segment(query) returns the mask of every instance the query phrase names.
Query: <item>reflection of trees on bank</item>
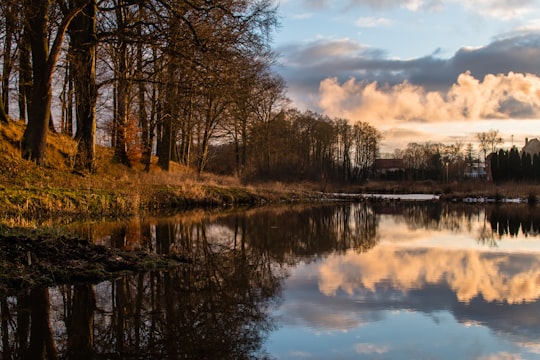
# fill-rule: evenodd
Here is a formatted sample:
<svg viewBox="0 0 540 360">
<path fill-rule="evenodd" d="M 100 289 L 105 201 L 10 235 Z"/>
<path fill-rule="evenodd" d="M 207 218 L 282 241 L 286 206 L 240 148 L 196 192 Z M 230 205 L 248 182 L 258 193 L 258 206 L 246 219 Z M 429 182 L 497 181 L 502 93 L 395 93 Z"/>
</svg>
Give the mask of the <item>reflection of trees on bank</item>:
<svg viewBox="0 0 540 360">
<path fill-rule="evenodd" d="M 65 312 L 65 324 L 67 332 L 67 351 L 68 358 L 79 359 L 84 360 L 93 358 L 92 353 L 94 342 L 94 320 L 93 316 L 96 308 L 94 286 L 90 284 L 76 284 L 78 285 L 64 287 L 63 296 Z"/>
<path fill-rule="evenodd" d="M 506 206 L 502 205 L 500 206 L 490 207 L 486 212 L 489 221 L 491 225 L 492 232 L 500 237 L 507 236 L 515 237 L 521 233 L 526 236 L 537 236 L 540 232 L 540 207 L 534 207 L 526 205 L 508 205 Z"/>
<path fill-rule="evenodd" d="M 49 291 L 45 288 L 34 288 L 34 289 L 22 292 L 17 298 L 11 297 L 3 297 L 1 300 L 1 310 L 2 320 L 1 324 L 2 344 L 2 348 L 1 358 L 42 359 L 58 359 L 58 353 L 57 345 L 54 338 L 54 334 L 51 324 Z"/>
<path fill-rule="evenodd" d="M 470 231 L 475 223 L 482 219 L 484 208 L 468 204 L 455 204 L 439 202 L 414 202 L 410 203 L 388 202 L 390 203 L 374 204 L 374 211 L 378 214 L 388 214 L 395 215 L 395 221 L 398 223 L 403 223 L 412 229 L 442 230 L 459 231 L 466 230 Z"/>
<path fill-rule="evenodd" d="M 192 237 L 206 237 L 205 233 L 209 232 L 211 246 L 223 247 L 222 239 L 226 238 L 227 247 L 250 246 L 270 254 L 274 260 L 280 263 L 297 262 L 296 257 L 312 256 L 335 251 L 342 252 L 352 248 L 361 251 L 370 250 L 377 242 L 378 215 L 368 203 L 355 204 L 269 207 L 223 214 L 202 216 L 200 212 L 186 213 L 179 217 L 162 220 L 154 220 L 144 224 L 138 219 L 120 224 L 116 227 L 104 224 L 104 229 L 84 228 L 80 233 L 96 242 L 107 245 L 127 249 L 145 249 L 165 254 L 172 251 L 185 256 L 185 251 L 201 244 L 191 242 Z M 233 245 L 227 243 L 233 241 Z"/>
<path fill-rule="evenodd" d="M 510 205 L 487 206 L 435 203 L 399 204 L 395 203 L 272 207 L 219 214 L 186 213 L 171 220 L 129 221 L 115 228 L 107 224 L 107 229 L 86 229 L 85 233 L 94 235 L 100 242 L 126 249 L 146 250 L 164 254 L 173 254 L 188 259 L 189 263 L 169 271 L 138 274 L 95 285 L 87 284 L 65 285 L 52 289 L 36 289 L 0 299 L 1 358 L 28 358 L 30 354 L 43 358 L 181 358 L 264 358 L 261 348 L 266 335 L 273 326 L 268 314 L 271 305 L 279 298 L 281 283 L 286 275 L 286 265 L 310 260 L 333 253 L 364 252 L 374 247 L 379 239 L 377 234 L 380 218 L 386 214 L 414 229 L 465 231 L 480 231 L 480 240 L 492 246 L 503 236 L 537 235 L 540 227 L 540 210 L 534 207 Z"/>
<path fill-rule="evenodd" d="M 270 308 L 279 298 L 281 284 L 286 274 L 285 265 L 335 251 L 342 252 L 352 248 L 362 252 L 377 244 L 377 217 L 367 204 L 335 206 L 269 209 L 217 216 L 178 217 L 172 221 L 128 222 L 121 227 L 105 232 L 99 229 L 83 230 L 88 234 L 99 235 L 100 241 L 122 248 L 138 249 L 178 255 L 190 259 L 189 263 L 166 272 L 151 272 L 124 277 L 97 285 L 86 284 L 64 285 L 56 288 L 36 290 L 0 299 L 2 345 L 1 358 L 28 358 L 28 354 L 39 354 L 38 358 L 229 358 L 240 359 L 265 357 L 261 349 L 265 336 L 273 326 L 268 314 Z"/>
<path fill-rule="evenodd" d="M 497 246 L 497 242 L 504 237 L 514 237 L 520 234 L 527 236 L 537 236 L 540 232 L 540 207 L 533 207 L 522 204 L 475 205 L 467 204 L 448 204 L 438 203 L 412 203 L 408 204 L 392 203 L 373 204 L 373 210 L 378 214 L 388 214 L 394 216 L 394 221 L 405 224 L 412 229 L 445 230 L 456 231 L 477 231 L 478 242 L 493 247 Z"/>
<path fill-rule="evenodd" d="M 436 229 L 441 226 L 442 208 L 439 203 L 410 203 L 404 204 L 397 202 L 383 202 L 373 204 L 373 209 L 377 214 L 386 215 L 390 215 L 394 217 L 395 222 L 407 224 L 408 227 L 412 229 Z"/>
<path fill-rule="evenodd" d="M 257 358 L 265 335 L 272 325 L 267 315 L 268 308 L 278 293 L 282 274 L 276 274 L 269 263 L 240 242 L 237 247 L 213 246 L 206 235 L 202 224 L 158 224 L 155 232 L 162 234 L 167 231 L 168 237 L 159 238 L 159 251 L 170 251 L 172 242 L 179 239 L 186 248 L 181 249 L 194 261 L 190 264 L 179 267 L 168 272 L 154 272 L 125 277 L 98 285 L 77 285 L 48 290 L 44 289 L 29 296 L 17 296 L 4 299 L 1 318 L 25 321 L 19 328 L 18 323 L 3 322 L 1 332 L 5 335 L 2 350 L 3 355 L 21 349 L 20 353 L 44 354 L 36 358 L 56 358 L 59 352 L 61 357 L 78 358 L 112 357 L 117 358 L 228 358 L 232 359 Z M 30 311 L 17 307 L 25 300 L 29 301 Z M 19 331 L 26 331 L 26 335 L 19 336 Z M 50 293 L 53 304 L 47 301 Z M 28 346 L 24 341 L 30 338 Z"/>
<path fill-rule="evenodd" d="M 369 205 L 365 204 L 346 204 L 339 206 L 320 206 L 306 207 L 300 210 L 296 208 L 288 208 L 268 209 L 264 211 L 256 211 L 245 216 L 225 217 L 217 220 L 218 224 L 235 229 L 235 234 L 240 233 L 247 243 L 252 247 L 269 253 L 273 260 L 281 264 L 288 263 L 294 263 L 299 260 L 332 252 L 344 252 L 350 249 L 355 249 L 359 251 L 366 251 L 376 245 L 378 240 L 377 233 L 378 218 Z"/>
<path fill-rule="evenodd" d="M 112 283 L 107 291 L 113 295 L 112 307 L 104 311 L 104 328 L 100 333 L 109 334 L 102 342 L 106 354 L 120 353 L 135 357 L 139 353 L 170 358 L 253 358 L 261 347 L 264 336 L 271 327 L 267 314 L 267 310 L 280 288 L 281 274 L 276 274 L 260 254 L 247 250 L 242 242 L 229 241 L 216 244 L 207 235 L 207 226 L 202 222 L 182 222 L 172 223 L 164 222 L 155 224 L 154 249 L 160 253 L 178 252 L 192 260 L 191 264 L 164 273 L 153 273 L 120 279 Z M 98 302 L 98 309 L 107 308 Z"/>
</svg>

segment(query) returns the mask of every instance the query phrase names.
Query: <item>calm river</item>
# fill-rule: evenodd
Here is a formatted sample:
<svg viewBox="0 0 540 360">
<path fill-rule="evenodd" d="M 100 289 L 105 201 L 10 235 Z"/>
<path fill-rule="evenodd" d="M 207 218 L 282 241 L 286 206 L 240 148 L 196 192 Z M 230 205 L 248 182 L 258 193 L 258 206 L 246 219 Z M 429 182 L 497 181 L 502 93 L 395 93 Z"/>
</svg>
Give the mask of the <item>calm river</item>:
<svg viewBox="0 0 540 360">
<path fill-rule="evenodd" d="M 77 231 L 99 243 L 120 248 L 176 254 L 189 260 L 186 264 L 166 272 L 142 273 L 96 284 L 75 284 L 34 290 L 1 299 L 0 359 L 24 358 L 46 351 L 60 358 L 91 359 L 262 359 L 540 359 L 540 208 L 523 205 L 488 206 L 422 203 L 408 204 L 377 203 L 279 207 L 211 213 L 194 211 L 165 219 L 146 218 L 123 222 L 80 226 Z"/>
</svg>

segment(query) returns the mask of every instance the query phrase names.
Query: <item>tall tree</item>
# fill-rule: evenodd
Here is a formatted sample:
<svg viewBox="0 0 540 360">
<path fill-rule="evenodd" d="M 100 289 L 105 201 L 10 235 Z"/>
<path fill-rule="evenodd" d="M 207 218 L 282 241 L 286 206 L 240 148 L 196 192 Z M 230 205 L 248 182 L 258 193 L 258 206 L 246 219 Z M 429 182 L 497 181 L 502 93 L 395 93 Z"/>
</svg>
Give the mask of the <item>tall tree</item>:
<svg viewBox="0 0 540 360">
<path fill-rule="evenodd" d="M 268 51 L 270 32 L 276 24 L 275 8 L 270 0 L 228 0 L 217 3 L 203 0 L 181 1 L 174 6 L 166 7 L 168 15 L 167 22 L 169 27 L 165 50 L 167 58 L 167 81 L 178 79 L 176 84 L 167 84 L 166 88 L 164 112 L 162 119 L 159 149 L 159 165 L 164 169 L 168 169 L 168 164 L 176 154 L 177 134 L 181 129 L 181 157 L 187 162 L 185 156 L 193 141 L 198 144 L 199 170 L 204 166 L 207 147 L 214 134 L 215 129 L 225 120 L 223 104 L 231 101 L 225 95 L 223 85 L 230 86 L 223 79 L 232 73 L 229 69 L 231 64 L 239 64 L 234 60 L 243 57 L 259 58 Z M 198 126 L 191 126 L 194 119 L 193 104 L 205 104 L 205 112 L 198 115 Z M 200 139 L 195 139 L 188 131 L 196 131 Z"/>
<path fill-rule="evenodd" d="M 128 26 L 130 26 L 128 17 L 129 11 L 129 5 L 123 0 L 119 0 L 115 2 L 115 11 L 117 31 L 117 41 L 115 65 L 116 89 L 116 109 L 114 119 L 115 132 L 114 147 L 114 159 L 120 163 L 130 165 L 127 147 L 127 130 L 129 118 L 129 90 L 130 92 L 128 41 Z"/>
<path fill-rule="evenodd" d="M 69 25 L 76 15 L 86 6 L 86 2 L 65 12 L 62 17 L 60 24 L 56 27 L 50 51 L 49 48 L 49 10 L 54 1 L 24 0 L 23 5 L 25 21 L 29 24 L 32 59 L 32 73 L 33 77 L 32 98 L 28 124 L 23 135 L 22 146 L 22 154 L 24 158 L 30 159 L 40 166 L 44 166 L 46 162 L 46 147 L 48 128 L 51 117 L 52 83 L 53 74 L 60 52 L 63 39 Z"/>
<path fill-rule="evenodd" d="M 19 93 L 18 97 L 19 109 L 19 118 L 25 122 L 29 117 L 31 105 L 32 83 L 31 51 L 30 34 L 30 29 L 29 22 L 25 21 L 23 25 L 23 30 L 18 42 L 19 56 Z"/>
<path fill-rule="evenodd" d="M 142 162 L 145 166 L 146 171 L 150 171 L 152 146 L 153 140 L 153 124 L 148 115 L 146 100 L 147 83 L 145 73 L 145 58 L 152 56 L 152 61 L 158 61 L 154 55 L 155 51 L 150 54 L 145 54 L 145 44 L 140 40 L 136 45 L 136 80 L 138 84 L 137 92 L 138 94 L 138 119 L 142 137 Z M 141 40 L 146 35 L 143 28 L 142 23 L 147 16 L 143 4 L 139 3 L 137 11 L 137 35 Z"/>
<path fill-rule="evenodd" d="M 479 144 L 480 149 L 484 154 L 484 161 L 486 160 L 488 153 L 492 153 L 496 151 L 498 146 L 503 142 L 498 130 L 492 130 L 485 132 L 477 133 L 477 137 Z"/>
<path fill-rule="evenodd" d="M 5 15 L 4 26 L 3 63 L 1 93 L 1 101 L 2 101 L 5 114 L 9 114 L 10 98 L 9 94 L 10 92 L 10 81 L 14 60 L 14 45 L 18 22 L 19 5 L 14 2 L 6 1 L 0 5 L 1 12 Z"/>
<path fill-rule="evenodd" d="M 76 168 L 94 172 L 95 166 L 96 108 L 97 95 L 96 76 L 96 47 L 97 41 L 96 30 L 97 0 L 72 0 L 72 7 L 77 7 L 86 4 L 83 9 L 73 20 L 68 29 L 70 40 L 70 71 L 73 71 L 73 76 L 75 95 L 75 104 L 77 124 L 77 130 L 75 138 L 77 142 Z"/>
</svg>

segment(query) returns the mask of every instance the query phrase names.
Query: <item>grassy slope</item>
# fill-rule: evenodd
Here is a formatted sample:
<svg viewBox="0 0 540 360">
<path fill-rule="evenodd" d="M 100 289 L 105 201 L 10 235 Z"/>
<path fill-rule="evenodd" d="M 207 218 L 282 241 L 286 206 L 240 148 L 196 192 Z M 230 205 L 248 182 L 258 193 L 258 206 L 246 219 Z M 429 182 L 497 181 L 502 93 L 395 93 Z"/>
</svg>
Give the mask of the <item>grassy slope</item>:
<svg viewBox="0 0 540 360">
<path fill-rule="evenodd" d="M 25 125 L 15 121 L 7 125 L 0 124 L 0 216 L 3 220 L 4 225 L 10 225 L 9 221 L 22 225 L 30 219 L 48 219 L 61 216 L 74 217 L 119 216 L 129 216 L 145 210 L 170 209 L 180 209 L 193 206 L 232 204 L 253 204 L 279 201 L 302 196 L 302 191 L 291 191 L 275 187 L 271 189 L 241 186 L 235 179 L 205 175 L 200 176 L 174 163 L 170 172 L 163 172 L 154 163 L 149 173 L 144 172 L 142 166 L 137 163 L 131 168 L 111 162 L 112 154 L 111 149 L 98 147 L 97 156 L 97 170 L 95 174 L 82 174 L 73 171 L 72 165 L 76 147 L 76 143 L 68 137 L 57 134 L 49 135 L 47 153 L 47 167 L 41 168 L 20 157 L 19 144 Z"/>
<path fill-rule="evenodd" d="M 144 172 L 141 164 L 135 163 L 132 169 L 112 162 L 112 149 L 97 147 L 97 170 L 95 174 L 82 174 L 74 172 L 72 167 L 76 144 L 70 137 L 53 133 L 48 138 L 47 160 L 49 165 L 45 168 L 36 167 L 32 162 L 21 159 L 19 145 L 25 125 L 20 122 L 11 122 L 7 125 L 0 124 L 0 213 L 1 225 L 30 225 L 35 221 L 62 217 L 73 218 L 93 218 L 103 216 L 130 216 L 142 211 L 163 209 L 172 210 L 195 206 L 219 206 L 225 204 L 255 204 L 313 198 L 313 190 L 324 190 L 328 192 L 411 193 L 430 193 L 443 194 L 446 198 L 474 196 L 497 197 L 527 197 L 540 195 L 540 187 L 535 184 L 497 184 L 482 182 L 454 183 L 427 182 L 370 182 L 364 185 L 349 186 L 344 188 L 326 185 L 320 187 L 310 184 L 283 185 L 274 183 L 255 186 L 242 186 L 235 178 L 199 175 L 174 163 L 170 172 L 161 171 L 154 162 L 149 173 Z"/>
</svg>

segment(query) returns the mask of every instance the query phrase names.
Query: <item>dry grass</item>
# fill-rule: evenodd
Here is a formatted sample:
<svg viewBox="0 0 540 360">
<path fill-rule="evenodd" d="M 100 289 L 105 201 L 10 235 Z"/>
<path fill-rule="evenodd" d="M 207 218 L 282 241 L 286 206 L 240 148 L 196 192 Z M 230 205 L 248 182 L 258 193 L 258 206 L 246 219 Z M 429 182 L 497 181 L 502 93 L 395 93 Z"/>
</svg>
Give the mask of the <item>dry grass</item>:
<svg viewBox="0 0 540 360">
<path fill-rule="evenodd" d="M 392 194 L 403 194 L 418 193 L 437 194 L 441 195 L 445 198 L 488 197 L 495 198 L 500 197 L 525 199 L 532 195 L 535 196 L 540 196 L 540 185 L 527 183 L 516 182 L 496 183 L 484 181 L 443 182 L 428 181 L 408 182 L 384 182 L 371 182 L 362 186 L 350 188 L 351 192 L 381 193 Z"/>
<path fill-rule="evenodd" d="M 70 138 L 61 134 L 51 134 L 48 139 L 47 157 L 48 167 L 37 167 L 32 162 L 21 159 L 20 144 L 25 125 L 19 121 L 0 125 L 0 215 L 6 224 L 6 220 L 22 223 L 31 223 L 37 218 L 43 221 L 52 217 L 68 216 L 72 217 L 129 216 L 142 211 L 166 209 L 171 210 L 204 205 L 256 204 L 308 199 L 317 199 L 317 192 L 374 193 L 424 193 L 441 194 L 448 197 L 485 196 L 520 197 L 540 196 L 540 186 L 533 184 L 509 183 L 501 185 L 483 182 L 472 182 L 452 183 L 427 181 L 421 182 L 371 182 L 361 185 L 322 184 L 306 182 L 292 184 L 277 182 L 262 182 L 246 185 L 236 178 L 209 174 L 200 174 L 187 167 L 172 162 L 170 172 L 160 170 L 154 157 L 149 172 L 145 172 L 142 164 L 137 162 L 131 168 L 112 162 L 113 152 L 110 148 L 98 147 L 96 157 L 97 168 L 94 174 L 83 174 L 73 171 L 73 161 L 77 144 Z"/>
<path fill-rule="evenodd" d="M 163 171 L 158 167 L 156 158 L 152 159 L 150 171 L 145 173 L 143 164 L 136 162 L 131 168 L 113 162 L 113 149 L 102 147 L 97 148 L 95 173 L 82 174 L 73 170 L 76 143 L 70 138 L 61 134 L 52 134 L 48 137 L 47 158 L 47 167 L 39 167 L 21 158 L 19 148 L 25 125 L 19 121 L 0 125 L 0 191 L 0 214 L 4 220 L 8 218 L 19 223 L 30 222 L 37 218 L 44 221 L 51 217 L 68 216 L 72 217 L 121 216 L 130 216 L 140 211 L 166 209 L 181 209 L 194 206 L 269 202 L 292 197 L 283 185 L 269 187 L 267 183 L 257 186 L 245 186 L 236 178 L 197 173 L 190 168 L 172 162 L 170 172 Z"/>
</svg>

